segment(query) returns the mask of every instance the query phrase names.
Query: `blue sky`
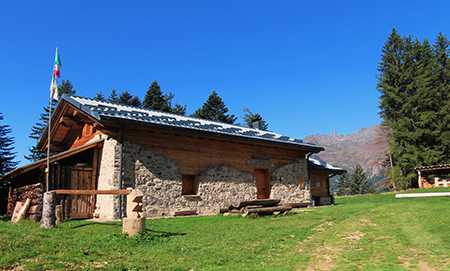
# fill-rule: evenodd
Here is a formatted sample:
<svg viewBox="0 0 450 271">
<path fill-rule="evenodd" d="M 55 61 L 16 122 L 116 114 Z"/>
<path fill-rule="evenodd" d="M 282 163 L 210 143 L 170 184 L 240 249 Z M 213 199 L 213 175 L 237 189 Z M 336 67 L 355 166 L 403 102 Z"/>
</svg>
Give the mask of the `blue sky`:
<svg viewBox="0 0 450 271">
<path fill-rule="evenodd" d="M 380 122 L 377 106 L 379 94 L 376 89 L 376 75 L 382 47 L 394 27 L 404 36 L 410 35 L 420 40 L 427 39 L 433 44 L 439 32 L 450 36 L 449 1 L 303 1 L 252 1 L 183 1 L 1 1 L 0 6 L 0 111 L 4 117 L 3 125 L 8 124 L 12 128 L 17 158 L 23 165 L 29 162 L 22 157 L 35 142 L 27 137 L 49 100 L 49 92 L 55 49 L 59 47 L 62 66 L 60 79 L 70 80 L 79 96 L 93 97 L 101 90 L 107 97 L 113 88 L 119 93 L 126 90 L 142 99 L 153 81 L 157 80 L 163 93 L 175 93 L 174 101 L 187 106 L 188 115 L 201 106 L 215 89 L 233 115 L 240 116 L 244 107 L 262 115 L 274 132 L 301 139 L 310 134 L 328 134 L 335 130 L 341 134 L 348 134 Z"/>
</svg>

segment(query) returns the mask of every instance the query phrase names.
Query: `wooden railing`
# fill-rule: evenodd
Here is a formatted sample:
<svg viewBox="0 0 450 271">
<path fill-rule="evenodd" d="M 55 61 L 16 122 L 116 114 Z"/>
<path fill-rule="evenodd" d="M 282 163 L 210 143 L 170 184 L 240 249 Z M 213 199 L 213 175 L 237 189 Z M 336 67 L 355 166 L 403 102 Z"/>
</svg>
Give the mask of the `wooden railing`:
<svg viewBox="0 0 450 271">
<path fill-rule="evenodd" d="M 55 194 L 78 195 L 126 195 L 130 194 L 132 190 L 125 190 L 121 189 L 123 190 L 53 190 Z"/>
</svg>

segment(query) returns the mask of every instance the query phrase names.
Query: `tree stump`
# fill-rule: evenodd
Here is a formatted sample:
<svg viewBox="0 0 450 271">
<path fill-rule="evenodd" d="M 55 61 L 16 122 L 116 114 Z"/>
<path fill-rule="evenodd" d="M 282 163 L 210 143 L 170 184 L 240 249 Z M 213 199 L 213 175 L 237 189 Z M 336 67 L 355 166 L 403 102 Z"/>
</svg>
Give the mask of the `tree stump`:
<svg viewBox="0 0 450 271">
<path fill-rule="evenodd" d="M 56 199 L 56 195 L 54 191 L 44 192 L 43 203 L 43 207 L 41 223 L 41 228 L 47 228 L 45 229 L 51 228 L 55 226 L 55 211 Z"/>
</svg>

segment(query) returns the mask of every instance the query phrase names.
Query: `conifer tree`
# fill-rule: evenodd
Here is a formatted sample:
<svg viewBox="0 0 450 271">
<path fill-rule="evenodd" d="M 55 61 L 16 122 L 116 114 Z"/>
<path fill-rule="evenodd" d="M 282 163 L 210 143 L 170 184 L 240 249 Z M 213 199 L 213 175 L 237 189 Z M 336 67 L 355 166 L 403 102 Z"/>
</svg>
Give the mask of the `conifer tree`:
<svg viewBox="0 0 450 271">
<path fill-rule="evenodd" d="M 264 120 L 260 114 L 251 112 L 249 108 L 243 108 L 244 114 L 242 117 L 244 121 L 244 122 L 248 127 L 253 128 L 253 124 L 256 122 L 259 122 L 260 128 L 260 130 L 268 131 L 268 125 L 266 121 Z"/>
<path fill-rule="evenodd" d="M 163 94 L 156 80 L 155 81 L 154 80 L 146 93 L 144 100 L 142 104 L 143 108 L 161 111 L 166 112 L 171 112 L 171 108 L 168 101 L 171 101 L 174 96 L 175 95 L 171 94 L 168 96 Z"/>
<path fill-rule="evenodd" d="M 445 52 L 445 40 L 442 36 L 437 38 L 443 43 L 439 46 L 434 46 L 435 51 L 426 39 L 423 43 L 417 40 L 413 41 L 412 37 L 401 38 L 395 29 L 394 29 L 383 48 L 382 60 L 379 64 L 378 71 L 379 71 L 377 88 L 380 93 L 380 114 L 385 124 L 391 128 L 389 139 L 390 168 L 387 173 L 388 179 L 395 189 L 402 189 L 417 186 L 417 177 L 414 168 L 420 166 L 438 164 L 446 160 L 442 134 L 449 130 L 441 119 L 448 117 L 444 110 L 446 97 L 445 90 L 449 85 L 444 83 L 438 87 L 440 68 L 445 58 L 444 56 L 439 64 L 437 51 Z"/>
<path fill-rule="evenodd" d="M 18 164 L 18 161 L 15 161 L 16 155 L 13 151 L 14 138 L 9 135 L 12 131 L 9 125 L 0 125 L 0 177 L 4 176 L 7 173 L 15 169 Z M 6 213 L 6 210 L 9 187 L 10 183 L 8 182 L 0 182 L 0 215 Z M 2 113 L 0 113 L 0 121 L 4 120 L 3 119 Z"/>
<path fill-rule="evenodd" d="M 349 190 L 350 194 L 354 195 L 358 194 L 359 195 L 366 194 L 370 192 L 373 192 L 374 190 L 372 183 L 368 179 L 360 164 L 356 164 L 355 170 L 353 174 L 351 174 L 349 186 Z"/>
<path fill-rule="evenodd" d="M 36 139 L 36 145 L 29 147 L 30 155 L 24 157 L 28 160 L 34 162 L 46 158 L 47 153 L 37 148 L 37 144 L 48 124 L 50 107 L 43 107 L 44 113 L 40 114 L 39 122 L 36 122 L 34 126 L 31 128 L 31 132 L 29 138 Z M 77 91 L 73 89 L 73 86 L 70 80 L 62 80 L 62 83 L 58 87 L 58 97 L 64 94 L 74 95 Z M 55 109 L 57 102 L 56 100 L 52 100 L 52 110 Z"/>
<path fill-rule="evenodd" d="M 335 184 L 335 185 L 338 189 L 337 188 L 336 193 L 338 196 L 342 196 L 349 195 L 350 191 L 350 177 L 348 173 L 343 173 L 345 174 L 340 175 L 338 179 Z"/>
<path fill-rule="evenodd" d="M 222 122 L 226 123 L 233 124 L 237 117 L 227 114 L 228 109 L 222 99 L 218 95 L 214 90 L 202 107 L 196 110 L 191 116 L 204 119 Z"/>
<path fill-rule="evenodd" d="M 109 102 L 114 103 L 118 103 L 120 102 L 119 98 L 115 89 L 113 89 L 110 94 L 110 95 L 107 100 Z"/>
<path fill-rule="evenodd" d="M 434 45 L 435 67 L 436 78 L 434 82 L 434 87 L 441 96 L 440 102 L 441 106 L 438 115 L 439 120 L 437 123 L 439 126 L 440 136 L 439 134 L 440 142 L 439 149 L 442 154 L 442 160 L 446 163 L 450 163 L 450 91 L 450 59 L 449 61 L 450 53 L 450 43 L 446 36 L 441 33 L 440 32 Z"/>
<path fill-rule="evenodd" d="M 106 99 L 102 92 L 100 90 L 100 93 L 99 91 L 93 99 L 99 101 L 106 101 Z"/>
<path fill-rule="evenodd" d="M 14 161 L 16 157 L 16 153 L 13 152 L 14 148 L 13 146 L 14 142 L 14 138 L 9 135 L 12 131 L 9 125 L 0 125 L 0 177 L 13 170 L 18 165 L 18 161 Z M 4 118 L 0 111 L 0 120 L 1 122 Z"/>
<path fill-rule="evenodd" d="M 121 93 L 118 99 L 118 103 L 120 104 L 132 106 L 137 107 L 141 107 L 142 105 L 142 104 L 139 98 L 136 96 L 133 97 L 128 91 L 126 91 Z"/>
</svg>

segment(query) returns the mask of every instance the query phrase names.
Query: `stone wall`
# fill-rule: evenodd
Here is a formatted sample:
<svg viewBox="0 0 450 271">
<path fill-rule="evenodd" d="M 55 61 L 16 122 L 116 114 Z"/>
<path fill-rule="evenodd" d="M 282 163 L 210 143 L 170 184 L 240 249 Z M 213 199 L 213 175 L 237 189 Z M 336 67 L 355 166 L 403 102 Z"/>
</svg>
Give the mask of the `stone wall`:
<svg viewBox="0 0 450 271">
<path fill-rule="evenodd" d="M 120 143 L 114 139 L 110 138 L 106 138 L 104 142 L 101 157 L 101 161 L 99 171 L 97 190 L 106 190 L 119 189 L 120 155 Z M 94 212 L 94 218 L 106 219 L 119 218 L 119 201 L 122 196 L 114 195 L 97 195 L 95 211 Z M 107 137 L 104 135 L 99 135 L 90 141 L 98 140 L 102 137 Z"/>
<path fill-rule="evenodd" d="M 280 167 L 274 170 L 271 174 L 271 198 L 277 198 L 281 199 L 281 203 L 298 203 L 308 201 L 310 201 L 310 195 L 308 173 L 307 163 L 306 159 L 297 159 L 297 161 L 293 163 Z M 299 179 L 303 179 L 303 188 L 299 187 Z"/>
<path fill-rule="evenodd" d="M 147 150 L 132 142 L 125 141 L 123 151 L 123 176 L 124 188 L 129 187 L 137 188 L 144 193 L 143 204 L 143 212 L 146 217 L 165 216 L 170 212 L 196 209 L 199 214 L 214 214 L 219 212 L 220 208 L 227 208 L 231 205 L 236 205 L 241 201 L 257 199 L 256 177 L 247 172 L 243 172 L 226 165 L 219 165 L 212 167 L 197 175 L 198 191 L 197 195 L 182 195 L 182 177 L 172 159 L 155 154 L 151 151 Z M 308 185 L 306 159 L 300 159 L 294 163 L 278 168 L 271 174 L 272 198 L 281 198 L 283 202 L 301 202 L 310 200 Z M 298 176 L 302 176 L 306 184 L 303 189 L 298 189 Z"/>
</svg>

